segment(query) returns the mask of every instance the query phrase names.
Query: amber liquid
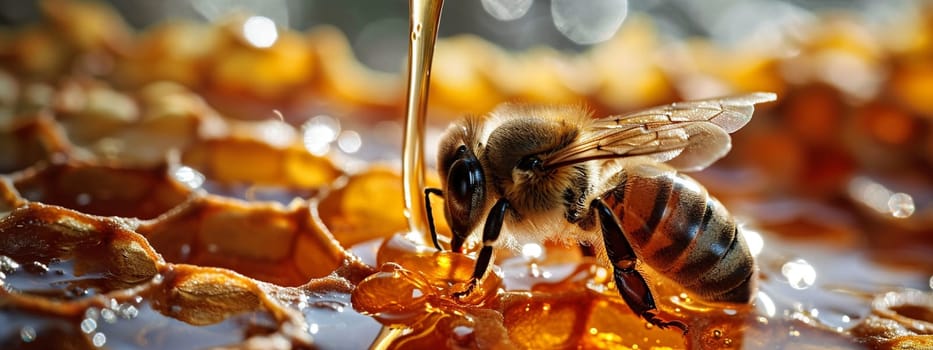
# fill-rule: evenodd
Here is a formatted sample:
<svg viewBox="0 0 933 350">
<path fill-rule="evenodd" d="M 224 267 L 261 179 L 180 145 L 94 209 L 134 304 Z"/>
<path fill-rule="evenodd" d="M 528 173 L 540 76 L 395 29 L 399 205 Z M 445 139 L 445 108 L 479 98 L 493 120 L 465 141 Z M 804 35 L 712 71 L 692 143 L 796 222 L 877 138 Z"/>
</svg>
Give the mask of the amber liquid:
<svg viewBox="0 0 933 350">
<path fill-rule="evenodd" d="M 408 221 L 409 231 L 424 236 L 429 230 L 425 215 L 425 203 L 422 191 L 425 187 L 424 146 L 427 103 L 430 81 L 430 72 L 443 0 L 409 0 L 410 37 L 409 42 L 404 137 L 402 155 L 402 174 L 405 215 Z M 401 335 L 401 329 L 386 327 L 372 344 L 371 349 L 384 349 Z"/>
<path fill-rule="evenodd" d="M 410 231 L 422 234 L 428 232 L 423 191 L 425 184 L 423 141 L 425 137 L 425 125 L 431 66 L 443 0 L 410 0 L 410 36 L 408 58 L 407 94 L 405 114 L 406 118 L 402 156 L 403 165 L 402 169 L 405 215 L 408 221 Z"/>
</svg>

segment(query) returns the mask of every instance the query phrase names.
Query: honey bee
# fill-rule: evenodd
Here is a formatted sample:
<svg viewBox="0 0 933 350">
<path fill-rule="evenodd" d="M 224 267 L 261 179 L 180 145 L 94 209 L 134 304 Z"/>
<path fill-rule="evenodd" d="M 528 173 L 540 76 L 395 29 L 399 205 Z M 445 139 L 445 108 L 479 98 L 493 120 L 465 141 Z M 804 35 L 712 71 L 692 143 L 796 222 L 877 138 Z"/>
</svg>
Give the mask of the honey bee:
<svg viewBox="0 0 933 350">
<path fill-rule="evenodd" d="M 487 272 L 495 245 L 515 247 L 522 243 L 549 240 L 588 244 L 595 248 L 600 259 L 612 266 L 618 291 L 631 310 L 659 328 L 678 327 L 685 333 L 688 327 L 679 320 L 666 321 L 660 318 L 650 288 L 635 264 L 644 263 L 702 299 L 721 302 L 749 303 L 756 287 L 756 264 L 732 216 L 699 183 L 677 171 L 697 171 L 724 156 L 732 148 L 729 134 L 744 126 L 751 118 L 755 104 L 776 100 L 774 93 L 752 93 L 739 96 L 675 103 L 622 115 L 595 119 L 584 108 L 573 106 L 536 106 L 506 103 L 484 117 L 467 117 L 450 125 L 439 142 L 438 167 L 443 188 L 425 188 L 428 221 L 435 246 L 440 250 L 430 207 L 430 194 L 445 197 L 445 215 L 452 232 L 451 249 L 460 253 L 467 238 L 482 227 L 482 245 L 468 289 L 460 295 L 466 295 Z"/>
</svg>

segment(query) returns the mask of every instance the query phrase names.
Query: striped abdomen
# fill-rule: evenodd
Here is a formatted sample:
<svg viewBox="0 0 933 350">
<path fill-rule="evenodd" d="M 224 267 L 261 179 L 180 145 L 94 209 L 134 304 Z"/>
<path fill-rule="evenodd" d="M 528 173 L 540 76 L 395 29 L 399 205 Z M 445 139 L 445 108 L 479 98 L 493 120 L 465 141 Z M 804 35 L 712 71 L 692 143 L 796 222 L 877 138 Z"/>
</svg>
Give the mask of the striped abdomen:
<svg viewBox="0 0 933 350">
<path fill-rule="evenodd" d="M 707 300 L 742 303 L 749 302 L 755 288 L 755 271 L 754 260 L 732 217 L 718 201 L 710 196 L 706 190 L 694 180 L 666 167 L 647 165 L 642 165 L 620 171 L 612 180 L 614 188 L 606 193 L 602 198 L 618 217 L 626 237 L 642 261 L 697 295 Z"/>
</svg>

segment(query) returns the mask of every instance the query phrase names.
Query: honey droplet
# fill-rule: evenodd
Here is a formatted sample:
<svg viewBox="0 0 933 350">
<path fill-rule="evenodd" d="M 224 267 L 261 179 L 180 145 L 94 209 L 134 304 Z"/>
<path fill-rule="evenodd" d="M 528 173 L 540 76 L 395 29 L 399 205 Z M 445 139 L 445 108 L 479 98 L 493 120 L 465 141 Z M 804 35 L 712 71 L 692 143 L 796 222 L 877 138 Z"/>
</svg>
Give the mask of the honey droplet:
<svg viewBox="0 0 933 350">
<path fill-rule="evenodd" d="M 465 346 L 469 345 L 475 341 L 475 330 L 471 327 L 461 325 L 453 328 L 452 332 L 455 340 L 459 344 Z"/>
<path fill-rule="evenodd" d="M 896 193 L 891 195 L 887 203 L 892 216 L 896 218 L 906 218 L 912 215 L 915 210 L 915 205 L 913 199 L 909 194 L 903 193 Z"/>
</svg>

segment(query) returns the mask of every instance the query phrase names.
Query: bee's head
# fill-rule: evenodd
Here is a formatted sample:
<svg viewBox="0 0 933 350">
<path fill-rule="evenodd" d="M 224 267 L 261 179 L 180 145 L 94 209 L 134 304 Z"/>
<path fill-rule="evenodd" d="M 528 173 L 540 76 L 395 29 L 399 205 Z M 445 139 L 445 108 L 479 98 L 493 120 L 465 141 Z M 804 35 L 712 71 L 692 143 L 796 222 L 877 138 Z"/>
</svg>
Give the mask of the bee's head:
<svg viewBox="0 0 933 350">
<path fill-rule="evenodd" d="M 486 200 L 486 182 L 482 166 L 474 151 L 480 146 L 474 120 L 467 118 L 464 122 L 455 124 L 445 133 L 440 142 L 438 157 L 438 167 L 445 199 L 445 215 L 453 234 L 452 249 L 459 252 L 463 243 L 469 234 L 479 223 L 483 216 L 483 210 Z"/>
</svg>

